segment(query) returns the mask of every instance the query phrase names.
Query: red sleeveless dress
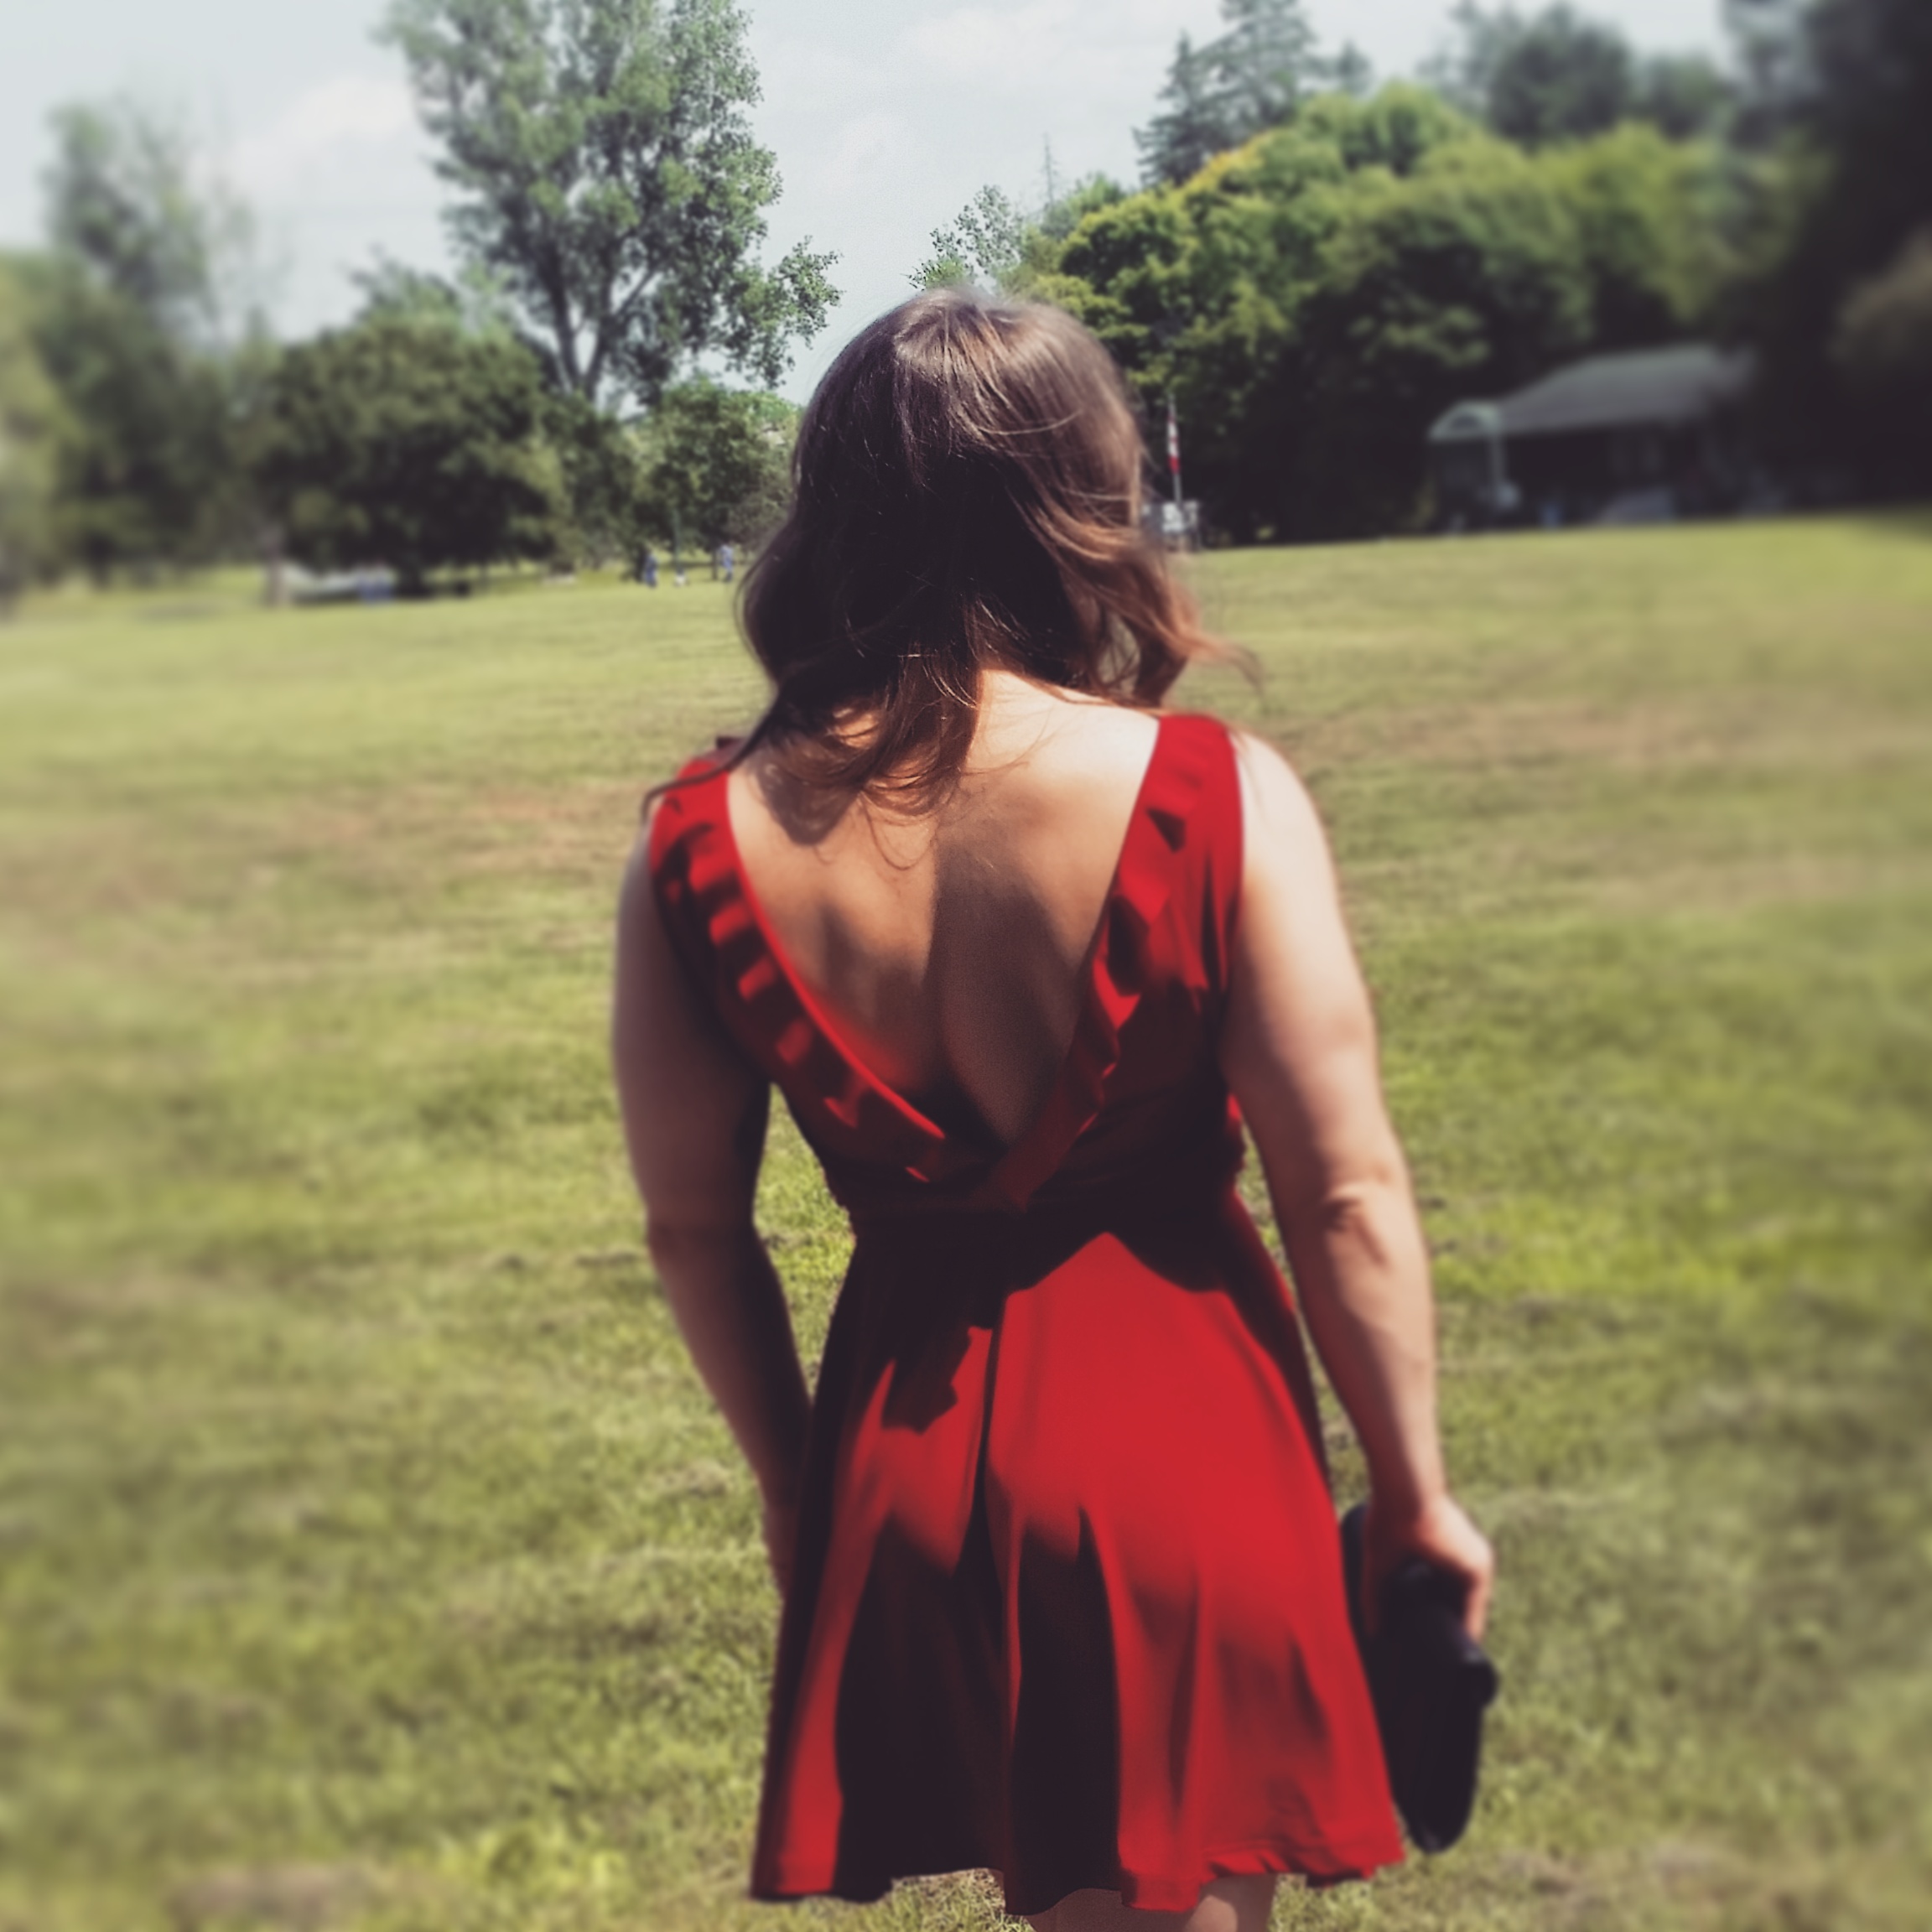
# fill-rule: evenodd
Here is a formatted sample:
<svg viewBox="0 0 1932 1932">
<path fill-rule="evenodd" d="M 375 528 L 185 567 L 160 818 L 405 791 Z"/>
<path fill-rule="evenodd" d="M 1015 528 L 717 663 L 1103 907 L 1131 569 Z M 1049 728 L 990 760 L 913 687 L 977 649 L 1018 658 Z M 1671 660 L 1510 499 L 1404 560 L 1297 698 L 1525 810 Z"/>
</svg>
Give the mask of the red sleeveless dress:
<svg viewBox="0 0 1932 1932">
<path fill-rule="evenodd" d="M 685 964 L 749 1059 L 781 1089 L 856 1234 L 817 1382 L 796 1570 L 781 1630 L 752 1893 L 875 1898 L 899 1877 L 976 1867 L 1000 1872 L 1011 1913 L 1040 1913 L 1078 1887 L 1114 1889 L 1139 1908 L 1185 1911 L 1216 1877 L 1290 1871 L 1332 1881 L 1399 1859 L 1401 1851 L 1374 1719 L 1346 1615 L 1333 1509 L 1311 1434 L 1313 1405 L 1291 1297 L 1233 1188 L 1243 1142 L 1215 1053 L 1241 875 L 1242 811 L 1231 740 L 1210 718 L 1163 718 L 1094 941 L 1075 1034 L 1041 1117 L 1010 1149 L 934 1122 L 869 1072 L 786 963 L 744 877 L 729 823 L 724 771 L 703 760 L 657 805 L 650 858 L 660 912 Z"/>
</svg>

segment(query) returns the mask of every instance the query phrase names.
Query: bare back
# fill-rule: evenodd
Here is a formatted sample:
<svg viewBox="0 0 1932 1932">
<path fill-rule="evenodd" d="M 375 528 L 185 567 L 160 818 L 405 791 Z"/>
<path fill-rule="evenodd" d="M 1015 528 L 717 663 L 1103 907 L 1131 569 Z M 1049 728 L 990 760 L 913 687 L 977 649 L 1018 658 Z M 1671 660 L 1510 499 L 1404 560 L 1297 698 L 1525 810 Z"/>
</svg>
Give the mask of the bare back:
<svg viewBox="0 0 1932 1932">
<path fill-rule="evenodd" d="M 1084 969 L 1157 732 L 1148 714 L 1041 688 L 1006 673 L 987 675 L 974 744 L 956 791 L 932 813 L 910 818 L 857 798 L 832 816 L 789 783 L 769 755 L 756 754 L 731 775 L 729 811 L 744 870 L 787 960 L 873 1072 L 937 1119 L 975 1118 L 1005 1145 L 1021 1139 L 1044 1103 L 1075 1026 Z"/>
</svg>

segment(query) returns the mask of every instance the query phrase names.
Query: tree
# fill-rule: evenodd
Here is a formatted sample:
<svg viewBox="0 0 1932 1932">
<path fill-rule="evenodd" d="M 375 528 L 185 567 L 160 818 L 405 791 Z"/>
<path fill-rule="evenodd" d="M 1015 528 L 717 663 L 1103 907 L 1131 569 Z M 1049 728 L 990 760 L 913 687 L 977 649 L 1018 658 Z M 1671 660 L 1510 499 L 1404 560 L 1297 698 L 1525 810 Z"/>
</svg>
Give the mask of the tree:
<svg viewBox="0 0 1932 1932">
<path fill-rule="evenodd" d="M 1831 357 L 1851 404 L 1851 428 L 1861 467 L 1877 486 L 1889 491 L 1917 493 L 1932 487 L 1932 227 L 1911 237 L 1884 271 L 1854 285 L 1838 311 Z"/>
<path fill-rule="evenodd" d="M 411 267 L 381 253 L 368 268 L 353 273 L 351 279 L 364 296 L 356 319 L 402 319 L 442 328 L 465 336 L 514 338 L 517 334 L 514 310 L 499 282 L 486 271 L 467 267 L 454 280 Z"/>
<path fill-rule="evenodd" d="M 1327 77 L 1327 66 L 1317 55 L 1316 32 L 1306 19 L 1302 0 L 1223 0 L 1222 12 L 1229 30 L 1204 50 L 1218 90 L 1240 138 L 1288 122 L 1301 103 Z"/>
<path fill-rule="evenodd" d="M 1140 152 L 1144 179 L 1150 184 L 1183 183 L 1198 172 L 1214 155 L 1239 145 L 1241 136 L 1215 83 L 1213 60 L 1184 34 L 1177 41 L 1176 54 L 1159 96 L 1165 106 L 1135 138 Z"/>
<path fill-rule="evenodd" d="M 181 124 L 122 100 L 62 108 L 55 116 L 55 156 L 45 178 L 50 252 L 20 264 L 35 346 L 60 396 L 71 432 L 61 443 L 56 525 L 64 549 L 99 575 L 121 565 L 204 558 L 236 543 L 247 520 L 238 480 L 235 430 L 268 349 L 259 323 L 247 312 L 250 221 L 238 200 L 197 165 L 192 139 Z"/>
<path fill-rule="evenodd" d="M 1649 124 L 1672 140 L 1727 134 L 1736 116 L 1737 102 L 1735 87 L 1709 57 L 1700 54 L 1651 55 L 1639 63 L 1632 111 L 1633 118 Z"/>
<path fill-rule="evenodd" d="M 1265 130 L 1289 122 L 1304 101 L 1325 85 L 1353 93 L 1367 91 L 1368 65 L 1357 49 L 1347 45 L 1333 58 L 1322 56 L 1302 0 L 1221 0 L 1227 32 L 1200 48 L 1182 35 L 1160 96 L 1167 106 L 1136 137 L 1146 182 L 1179 184 L 1197 173 L 1214 155 L 1230 150 Z"/>
<path fill-rule="evenodd" d="M 1539 158 L 1540 169 L 1556 186 L 1576 226 L 1590 284 L 1590 345 L 1597 350 L 1661 345 L 1714 327 L 1740 266 L 1733 237 L 1741 221 L 1737 175 L 1730 158 L 1714 143 L 1668 140 L 1654 126 L 1632 122 L 1589 141 L 1568 145 Z"/>
<path fill-rule="evenodd" d="M 234 418 L 225 369 L 212 357 L 194 356 L 159 331 L 142 309 L 67 255 L 22 257 L 15 265 L 35 350 L 59 394 L 68 428 L 59 442 L 55 525 L 59 549 L 100 579 L 120 568 L 209 558 L 234 536 L 242 516 L 234 470 Z"/>
<path fill-rule="evenodd" d="M 624 423 L 576 392 L 547 386 L 542 408 L 543 438 L 555 457 L 569 509 L 556 538 L 559 550 L 599 565 L 630 547 L 635 534 L 641 486 L 636 440 Z M 384 256 L 354 278 L 365 296 L 358 319 L 398 321 L 470 340 L 520 340 L 513 312 L 497 280 L 472 266 L 453 280 L 412 268 Z"/>
<path fill-rule="evenodd" d="M 1462 0 L 1452 15 L 1458 45 L 1435 62 L 1431 76 L 1457 104 L 1480 117 L 1503 138 L 1533 147 L 1604 132 L 1633 112 L 1637 99 L 1637 65 L 1628 42 L 1616 29 L 1590 20 L 1560 3 L 1527 17 L 1509 6 L 1488 10 L 1472 0 Z"/>
<path fill-rule="evenodd" d="M 62 417 L 59 399 L 33 343 L 25 297 L 13 278 L 0 268 L 0 613 L 25 585 L 49 568 L 56 556 L 54 501 Z"/>
<path fill-rule="evenodd" d="M 1060 260 L 1068 239 L 1087 217 L 1124 199 L 1126 191 L 1104 174 L 1094 174 L 1077 180 L 1064 194 L 1052 195 L 1036 216 L 1031 216 L 997 186 L 984 186 L 952 223 L 931 233 L 934 252 L 911 278 L 916 288 L 974 285 L 1019 298 L 1052 299 Z"/>
<path fill-rule="evenodd" d="M 125 97 L 104 103 L 75 103 L 55 111 L 55 157 L 46 174 L 48 238 L 55 249 L 86 265 L 93 278 L 138 309 L 162 335 L 187 348 L 213 351 L 247 325 L 253 224 L 249 210 L 226 184 L 199 165 L 193 134 L 184 122 Z"/>
<path fill-rule="evenodd" d="M 727 541 L 743 547 L 761 542 L 783 516 L 789 494 L 790 461 L 798 413 L 793 406 L 769 393 L 735 391 L 702 378 L 668 389 L 640 429 L 642 478 L 641 521 L 655 535 L 678 548 L 693 543 L 709 553 Z"/>
<path fill-rule="evenodd" d="M 773 383 L 788 365 L 790 340 L 816 335 L 836 294 L 825 274 L 834 258 L 798 243 L 769 270 L 756 257 L 780 185 L 772 155 L 752 139 L 746 111 L 760 96 L 741 13 L 731 0 L 394 0 L 383 33 L 402 51 L 424 126 L 442 149 L 437 171 L 455 192 L 448 226 L 464 258 L 497 276 L 545 354 L 554 383 L 595 403 L 613 388 L 649 404 L 678 372 L 707 354 Z"/>
<path fill-rule="evenodd" d="M 1624 126 L 1593 139 L 1529 153 L 1488 134 L 1426 88 L 1391 86 L 1365 103 L 1329 94 L 1304 103 L 1293 122 L 1217 158 L 1184 185 L 1146 190 L 1088 216 L 1067 238 L 1053 293 L 1098 332 L 1127 371 L 1158 427 L 1171 393 L 1182 423 L 1188 477 L 1222 528 L 1238 537 L 1337 538 L 1413 527 L 1427 513 L 1425 434 L 1434 417 L 1461 398 L 1506 392 L 1587 349 L 1665 340 L 1709 325 L 1734 270 L 1727 236 L 1732 173 L 1709 143 L 1671 143 L 1652 127 Z"/>
<path fill-rule="evenodd" d="M 950 224 L 931 232 L 934 255 L 922 264 L 913 278 L 914 286 L 925 288 L 970 283 L 990 288 L 1002 288 L 1011 278 L 1026 254 L 1030 225 L 1021 209 L 1000 188 L 989 184 L 981 189 Z"/>
<path fill-rule="evenodd" d="M 1497 134 L 1529 147 L 1597 134 L 1614 126 L 1631 112 L 1635 93 L 1634 63 L 1628 44 L 1618 31 L 1582 18 L 1561 3 L 1535 15 L 1509 37 L 1490 80 L 1487 117 Z"/>
<path fill-rule="evenodd" d="M 1742 41 L 1750 81 L 1745 106 L 1748 132 L 1766 147 L 1758 267 L 1740 309 L 1765 367 L 1760 387 L 1764 434 L 1776 454 L 1822 465 L 1860 467 L 1870 449 L 1867 409 L 1845 387 L 1853 364 L 1834 357 L 1832 345 L 1854 291 L 1888 273 L 1915 233 L 1932 224 L 1932 9 L 1921 0 L 1817 0 L 1800 12 L 1789 0 L 1730 0 L 1729 18 Z"/>
<path fill-rule="evenodd" d="M 522 345 L 502 338 L 472 337 L 399 316 L 378 316 L 289 349 L 273 377 L 252 466 L 257 482 L 281 521 L 289 555 L 319 569 L 380 563 L 393 568 L 406 590 L 419 591 L 431 569 L 554 554 L 564 493 L 555 455 L 543 443 L 543 392 L 536 361 Z"/>
</svg>

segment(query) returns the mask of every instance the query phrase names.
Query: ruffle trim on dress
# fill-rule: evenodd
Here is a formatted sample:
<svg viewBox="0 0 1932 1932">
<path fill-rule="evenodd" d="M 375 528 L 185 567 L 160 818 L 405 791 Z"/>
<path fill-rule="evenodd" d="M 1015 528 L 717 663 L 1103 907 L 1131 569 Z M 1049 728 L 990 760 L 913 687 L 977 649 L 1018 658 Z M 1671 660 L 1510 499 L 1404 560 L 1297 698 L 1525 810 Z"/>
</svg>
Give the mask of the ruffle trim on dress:
<svg viewBox="0 0 1932 1932">
<path fill-rule="evenodd" d="M 828 1152 L 875 1162 L 881 1146 L 915 1179 L 932 1183 L 948 1180 L 974 1163 L 974 1151 L 963 1149 L 844 1050 L 831 1022 L 783 964 L 782 954 L 746 884 L 729 818 L 726 767 L 703 756 L 684 767 L 683 783 L 662 794 L 653 821 L 650 870 L 659 901 L 688 965 L 749 1054 L 777 1083 L 799 1119 L 814 1123 L 813 1136 Z M 728 989 L 735 999 L 716 997 Z"/>
<path fill-rule="evenodd" d="M 1205 715 L 1178 714 L 1161 718 L 1089 954 L 1074 1032 L 1041 1114 L 1016 1143 L 1002 1151 L 950 1135 L 865 1067 L 790 967 L 747 881 L 729 818 L 728 768 L 711 755 L 692 761 L 660 799 L 652 828 L 651 872 L 660 904 L 685 961 L 750 1056 L 780 1085 L 801 1124 L 824 1153 L 875 1167 L 884 1148 L 908 1179 L 959 1195 L 960 1205 L 1021 1211 L 1104 1109 L 1107 1079 L 1119 1060 L 1121 1034 L 1143 996 L 1149 936 L 1172 894 L 1195 807 L 1217 757 L 1230 756 L 1225 728 Z"/>
</svg>

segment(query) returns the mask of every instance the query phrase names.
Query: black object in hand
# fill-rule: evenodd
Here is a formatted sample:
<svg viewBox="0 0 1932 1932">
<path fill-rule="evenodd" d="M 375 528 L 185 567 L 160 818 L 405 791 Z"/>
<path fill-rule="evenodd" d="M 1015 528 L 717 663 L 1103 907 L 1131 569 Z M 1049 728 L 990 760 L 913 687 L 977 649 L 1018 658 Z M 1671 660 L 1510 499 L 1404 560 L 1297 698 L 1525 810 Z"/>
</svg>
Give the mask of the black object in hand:
<svg viewBox="0 0 1932 1932">
<path fill-rule="evenodd" d="M 1411 1841 L 1424 1853 L 1445 1851 L 1462 1835 L 1472 1809 L 1478 1781 L 1483 1712 L 1497 1694 L 1499 1679 L 1494 1665 L 1464 1627 L 1466 1584 L 1451 1573 L 1415 1556 L 1400 1562 L 1382 1583 L 1378 1628 L 1372 1637 L 1364 1628 L 1363 1578 L 1366 1506 L 1358 1504 L 1342 1519 L 1343 1563 L 1351 1619 L 1361 1649 L 1395 1803 Z"/>
</svg>

